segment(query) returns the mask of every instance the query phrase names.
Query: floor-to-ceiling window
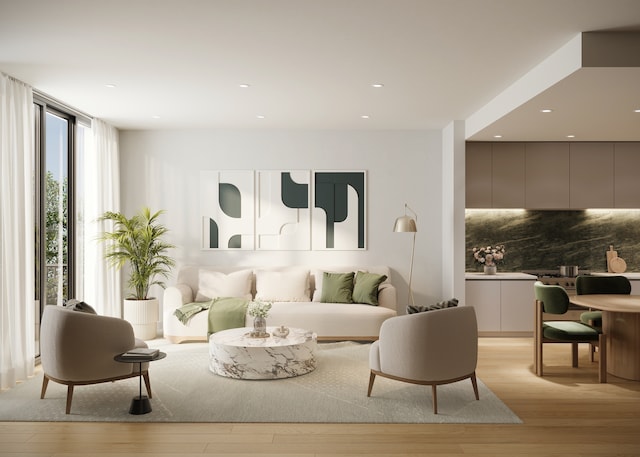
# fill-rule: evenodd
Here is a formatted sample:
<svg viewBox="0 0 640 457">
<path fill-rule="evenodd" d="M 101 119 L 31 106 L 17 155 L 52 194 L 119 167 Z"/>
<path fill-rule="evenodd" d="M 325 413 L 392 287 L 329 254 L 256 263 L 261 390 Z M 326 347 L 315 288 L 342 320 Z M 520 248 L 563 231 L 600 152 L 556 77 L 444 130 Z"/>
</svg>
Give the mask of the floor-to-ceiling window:
<svg viewBox="0 0 640 457">
<path fill-rule="evenodd" d="M 81 160 L 89 127 L 87 122 L 64 108 L 40 98 L 35 98 L 36 151 L 36 213 L 35 217 L 36 259 L 36 328 L 36 348 L 39 353 L 39 318 L 45 305 L 61 305 L 66 300 L 75 296 L 78 271 L 77 238 L 76 233 L 79 226 L 77 222 L 81 217 L 76 211 L 77 189 L 76 163 Z"/>
</svg>

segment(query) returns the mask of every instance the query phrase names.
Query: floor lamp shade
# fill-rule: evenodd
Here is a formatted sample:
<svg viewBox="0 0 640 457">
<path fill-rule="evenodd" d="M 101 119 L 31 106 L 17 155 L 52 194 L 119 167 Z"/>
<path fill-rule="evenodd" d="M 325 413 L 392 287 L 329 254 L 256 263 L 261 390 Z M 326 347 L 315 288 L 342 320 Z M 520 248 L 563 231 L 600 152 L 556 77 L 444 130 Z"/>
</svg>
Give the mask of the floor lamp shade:
<svg viewBox="0 0 640 457">
<path fill-rule="evenodd" d="M 405 215 L 397 218 L 394 225 L 394 232 L 404 232 L 413 233 L 412 249 L 411 254 L 410 270 L 408 288 L 409 288 L 408 295 L 409 302 L 413 305 L 415 304 L 412 291 L 412 275 L 415 250 L 415 235 L 417 231 L 417 226 L 416 222 L 417 218 L 417 214 L 405 204 Z M 407 210 L 411 211 L 415 216 L 415 218 L 411 217 L 406 214 Z"/>
</svg>

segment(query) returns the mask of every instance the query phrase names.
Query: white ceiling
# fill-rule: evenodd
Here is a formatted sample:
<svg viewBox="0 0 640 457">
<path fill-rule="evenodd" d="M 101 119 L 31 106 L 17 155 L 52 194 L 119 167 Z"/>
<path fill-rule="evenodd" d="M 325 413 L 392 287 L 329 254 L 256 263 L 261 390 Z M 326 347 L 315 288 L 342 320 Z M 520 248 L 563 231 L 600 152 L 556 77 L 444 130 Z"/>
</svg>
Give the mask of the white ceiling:
<svg viewBox="0 0 640 457">
<path fill-rule="evenodd" d="M 209 128 L 368 129 L 440 129 L 453 120 L 465 120 L 581 32 L 605 30 L 640 30 L 640 0 L 143 0 L 0 0 L 0 70 L 82 111 L 122 129 Z M 490 141 L 497 132 L 505 140 L 565 140 L 568 133 L 576 135 L 575 140 L 640 140 L 640 102 L 640 74 L 637 69 L 587 69 L 577 72 L 471 138 Z M 555 111 L 544 118 L 538 109 L 551 105 Z M 383 83 L 384 88 L 372 88 L 372 83 Z"/>
</svg>

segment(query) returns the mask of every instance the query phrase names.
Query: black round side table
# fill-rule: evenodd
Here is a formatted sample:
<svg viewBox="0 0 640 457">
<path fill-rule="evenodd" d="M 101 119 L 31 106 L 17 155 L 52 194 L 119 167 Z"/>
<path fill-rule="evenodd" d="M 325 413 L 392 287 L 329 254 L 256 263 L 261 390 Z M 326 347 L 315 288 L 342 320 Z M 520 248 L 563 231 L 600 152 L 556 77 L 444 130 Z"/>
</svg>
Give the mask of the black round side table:
<svg viewBox="0 0 640 457">
<path fill-rule="evenodd" d="M 131 405 L 129 411 L 130 414 L 137 415 L 146 414 L 152 411 L 151 405 L 148 396 L 142 394 L 142 364 L 146 362 L 150 362 L 162 359 L 166 357 L 166 353 L 162 352 L 159 352 L 153 356 L 141 355 L 139 356 L 125 355 L 126 353 L 119 354 L 114 357 L 114 361 L 125 363 L 138 363 L 139 387 L 139 394 L 132 399 Z"/>
</svg>

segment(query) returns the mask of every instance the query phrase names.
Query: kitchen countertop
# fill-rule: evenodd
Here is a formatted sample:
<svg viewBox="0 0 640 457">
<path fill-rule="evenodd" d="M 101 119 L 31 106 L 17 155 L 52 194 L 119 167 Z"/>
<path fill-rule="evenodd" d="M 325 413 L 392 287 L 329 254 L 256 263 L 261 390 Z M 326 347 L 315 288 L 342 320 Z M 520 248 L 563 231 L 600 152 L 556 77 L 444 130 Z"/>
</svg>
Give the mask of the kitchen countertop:
<svg viewBox="0 0 640 457">
<path fill-rule="evenodd" d="M 593 272 L 592 270 L 591 274 L 593 275 L 600 276 L 624 276 L 626 277 L 630 280 L 640 280 L 640 272 L 629 272 L 619 273 L 597 272 Z"/>
<path fill-rule="evenodd" d="M 537 280 L 537 277 L 534 275 L 516 272 L 499 272 L 494 275 L 488 275 L 481 272 L 465 272 L 465 280 Z M 640 279 L 640 273 L 639 276 Z"/>
</svg>

